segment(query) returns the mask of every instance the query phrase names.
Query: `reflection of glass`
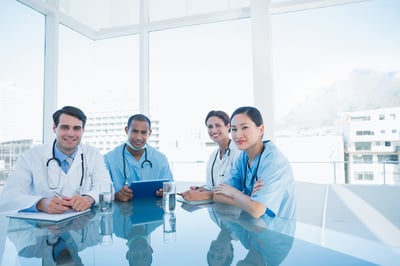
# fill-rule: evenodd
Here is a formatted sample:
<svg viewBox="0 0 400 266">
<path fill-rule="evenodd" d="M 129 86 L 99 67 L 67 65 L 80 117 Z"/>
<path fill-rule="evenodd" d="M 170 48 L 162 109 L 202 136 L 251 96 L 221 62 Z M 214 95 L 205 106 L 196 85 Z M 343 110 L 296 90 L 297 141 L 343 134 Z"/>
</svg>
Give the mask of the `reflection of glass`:
<svg viewBox="0 0 400 266">
<path fill-rule="evenodd" d="M 100 217 L 100 237 L 101 237 L 100 241 L 101 245 L 112 245 L 113 243 L 113 235 L 112 237 L 113 231 L 113 222 L 112 213 L 102 213 Z"/>
<path fill-rule="evenodd" d="M 176 240 L 176 216 L 174 212 L 168 212 L 170 213 L 165 213 L 163 217 L 163 225 L 164 239 L 164 243 L 170 244 L 168 243 L 174 243 Z"/>
</svg>

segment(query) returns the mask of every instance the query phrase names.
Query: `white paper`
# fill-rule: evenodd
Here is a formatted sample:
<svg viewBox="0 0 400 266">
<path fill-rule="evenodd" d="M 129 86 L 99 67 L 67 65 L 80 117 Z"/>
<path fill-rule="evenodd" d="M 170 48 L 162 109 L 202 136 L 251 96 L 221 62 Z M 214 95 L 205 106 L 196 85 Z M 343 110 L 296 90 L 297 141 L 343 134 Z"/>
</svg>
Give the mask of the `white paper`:
<svg viewBox="0 0 400 266">
<path fill-rule="evenodd" d="M 90 211 L 90 209 L 81 212 L 77 212 L 73 210 L 71 210 L 61 214 L 51 214 L 43 212 L 19 212 L 6 215 L 9 217 L 23 219 L 27 219 L 40 220 L 45 221 L 58 222 L 77 216 L 84 214 Z"/>
</svg>

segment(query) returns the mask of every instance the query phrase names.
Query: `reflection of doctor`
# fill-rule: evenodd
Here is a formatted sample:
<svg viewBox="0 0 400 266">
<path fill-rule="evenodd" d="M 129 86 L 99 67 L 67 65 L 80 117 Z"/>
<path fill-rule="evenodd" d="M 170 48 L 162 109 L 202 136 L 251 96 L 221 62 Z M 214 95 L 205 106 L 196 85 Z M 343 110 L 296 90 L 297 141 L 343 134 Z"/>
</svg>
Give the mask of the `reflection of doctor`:
<svg viewBox="0 0 400 266">
<path fill-rule="evenodd" d="M 241 266 L 246 265 L 279 265 L 287 256 L 293 245 L 295 229 L 295 221 L 281 218 L 279 217 L 272 218 L 265 216 L 257 219 L 251 216 L 247 212 L 242 212 L 241 215 L 234 219 L 230 215 L 226 220 L 226 217 L 221 217 L 222 222 L 231 233 L 232 237 L 239 240 L 248 251 L 247 256 L 238 262 L 237 265 Z"/>
<path fill-rule="evenodd" d="M 42 211 L 52 213 L 61 213 L 71 208 L 78 211 L 87 209 L 97 202 L 98 197 L 97 184 L 111 181 L 102 156 L 96 148 L 80 143 L 86 120 L 85 114 L 78 108 L 68 106 L 56 111 L 53 115 L 54 124 L 53 129 L 56 135 L 54 143 L 36 146 L 26 151 L 20 155 L 14 170 L 8 178 L 0 198 L 0 211 L 28 209 L 30 211 Z M 56 191 L 63 195 L 63 199 L 59 199 L 52 194 Z"/>
<path fill-rule="evenodd" d="M 222 222 L 220 216 L 215 209 L 215 205 L 208 207 L 209 215 L 212 221 L 216 223 L 220 229 L 220 231 L 215 240 L 211 242 L 207 255 L 207 259 L 208 265 L 212 266 L 216 266 L 220 265 L 222 266 L 227 265 L 231 265 L 234 255 L 234 250 L 232 242 L 232 237 L 229 231 Z M 223 205 L 225 207 L 230 208 L 230 206 Z"/>
<path fill-rule="evenodd" d="M 99 218 L 92 212 L 58 224 L 42 225 L 39 223 L 30 224 L 27 220 L 15 219 L 10 219 L 8 230 L 8 238 L 13 242 L 20 257 L 31 258 L 42 258 L 43 265 L 58 265 L 62 264 L 77 265 L 83 265 L 82 261 L 78 254 L 78 252 L 88 247 L 99 244 Z"/>
<path fill-rule="evenodd" d="M 152 256 L 153 250 L 151 246 L 151 240 L 150 236 L 153 231 L 163 223 L 162 217 L 161 215 L 161 220 L 156 219 L 156 220 L 135 224 L 132 219 L 132 215 L 144 215 L 141 213 L 135 212 L 134 207 L 135 202 L 120 202 L 116 201 L 114 205 L 113 216 L 113 220 L 114 234 L 118 237 L 127 239 L 128 250 L 126 254 L 126 258 L 130 265 L 151 265 L 152 261 Z M 148 206 L 148 211 L 151 212 L 155 209 L 151 209 L 159 206 Z M 151 217 L 151 214 L 147 215 Z"/>
</svg>

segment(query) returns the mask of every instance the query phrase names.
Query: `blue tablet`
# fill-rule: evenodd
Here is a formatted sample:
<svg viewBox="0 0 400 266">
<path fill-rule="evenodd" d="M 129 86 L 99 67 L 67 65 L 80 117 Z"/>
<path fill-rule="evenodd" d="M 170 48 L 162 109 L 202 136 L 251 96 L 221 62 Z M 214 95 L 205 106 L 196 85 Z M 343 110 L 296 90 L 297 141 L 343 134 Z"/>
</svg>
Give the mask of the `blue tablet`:
<svg viewBox="0 0 400 266">
<path fill-rule="evenodd" d="M 163 188 L 163 182 L 170 181 L 169 179 L 160 179 L 156 180 L 150 180 L 132 181 L 130 187 L 130 188 L 133 192 L 133 198 L 135 198 L 156 197 L 156 191 L 161 188 Z"/>
</svg>

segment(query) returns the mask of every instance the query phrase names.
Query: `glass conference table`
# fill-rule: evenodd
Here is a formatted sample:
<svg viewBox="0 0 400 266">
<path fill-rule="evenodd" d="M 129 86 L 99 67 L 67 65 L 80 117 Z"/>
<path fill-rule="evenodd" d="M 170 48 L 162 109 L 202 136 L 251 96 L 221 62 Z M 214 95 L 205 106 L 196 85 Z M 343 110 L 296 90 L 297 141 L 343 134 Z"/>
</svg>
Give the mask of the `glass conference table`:
<svg viewBox="0 0 400 266">
<path fill-rule="evenodd" d="M 161 207 L 161 198 L 150 198 L 146 199 L 137 199 L 127 203 L 114 202 L 112 213 L 102 214 L 95 207 L 91 212 L 60 223 L 52 224 L 28 220 L 9 218 L 4 215 L 0 215 L 0 265 L 179 265 L 346 265 L 376 265 L 376 262 L 347 254 L 312 243 L 296 237 L 296 230 L 305 230 L 294 221 L 277 218 L 271 219 L 254 219 L 232 207 L 215 203 L 195 206 L 177 202 L 175 211 L 171 214 L 164 214 Z M 388 261 L 400 261 L 398 255 Z"/>
</svg>

